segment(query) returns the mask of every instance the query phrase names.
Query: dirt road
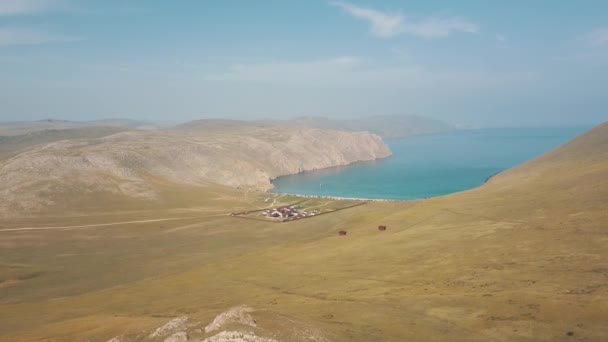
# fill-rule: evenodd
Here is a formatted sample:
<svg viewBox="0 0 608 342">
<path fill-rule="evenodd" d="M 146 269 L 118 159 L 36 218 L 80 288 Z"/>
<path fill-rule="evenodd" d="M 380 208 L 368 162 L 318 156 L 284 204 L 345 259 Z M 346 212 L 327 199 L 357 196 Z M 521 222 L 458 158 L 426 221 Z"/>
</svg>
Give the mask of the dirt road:
<svg viewBox="0 0 608 342">
<path fill-rule="evenodd" d="M 12 228 L 0 229 L 0 232 L 28 231 L 39 230 L 47 230 L 70 229 L 81 229 L 97 227 L 120 225 L 145 223 L 170 221 L 185 220 L 201 218 L 215 217 L 224 216 L 228 216 L 228 213 L 219 214 L 200 216 L 181 217 L 175 218 L 153 219 L 143 220 L 127 221 L 107 223 L 91 224 L 82 225 L 62 226 L 40 227 L 32 227 Z"/>
</svg>

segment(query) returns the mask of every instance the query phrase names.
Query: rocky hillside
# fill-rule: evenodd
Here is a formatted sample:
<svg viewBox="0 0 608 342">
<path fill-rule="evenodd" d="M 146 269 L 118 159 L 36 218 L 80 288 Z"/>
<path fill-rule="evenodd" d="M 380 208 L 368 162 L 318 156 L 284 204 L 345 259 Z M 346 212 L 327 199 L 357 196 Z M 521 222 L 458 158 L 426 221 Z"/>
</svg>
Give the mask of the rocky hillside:
<svg viewBox="0 0 608 342">
<path fill-rule="evenodd" d="M 262 190 L 271 188 L 270 180 L 275 177 L 304 171 L 348 164 L 357 161 L 388 157 L 391 152 L 378 136 L 365 132 L 350 132 L 314 129 L 294 129 L 280 128 L 240 127 L 236 130 L 226 129 L 207 130 L 187 129 L 144 131 L 139 130 L 123 132 L 100 138 L 65 140 L 36 146 L 2 162 L 0 166 L 0 195 L 3 199 L 0 211 L 6 215 L 33 211 L 69 198 L 100 193 L 107 193 L 134 198 L 153 199 L 159 195 L 153 184 L 158 181 L 193 185 L 218 184 L 233 187 Z"/>
<path fill-rule="evenodd" d="M 63 140 L 99 138 L 127 130 L 127 128 L 117 127 L 112 127 L 98 126 L 96 127 L 68 128 L 69 129 L 48 129 L 33 131 L 22 134 L 15 134 L 1 135 L 5 133 L 0 126 L 0 160 L 5 159 L 9 157 L 14 156 L 27 149 L 37 145 L 41 145 Z"/>
</svg>

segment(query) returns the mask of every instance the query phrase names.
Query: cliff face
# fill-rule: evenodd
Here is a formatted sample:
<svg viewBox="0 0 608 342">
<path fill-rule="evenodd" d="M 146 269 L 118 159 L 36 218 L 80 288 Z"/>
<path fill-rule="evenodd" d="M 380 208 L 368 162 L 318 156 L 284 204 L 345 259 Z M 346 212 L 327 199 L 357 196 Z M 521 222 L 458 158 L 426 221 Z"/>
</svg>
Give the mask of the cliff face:
<svg viewBox="0 0 608 342">
<path fill-rule="evenodd" d="M 387 157 L 391 152 L 378 136 L 365 132 L 347 132 L 315 129 L 251 128 L 222 131 L 173 130 L 157 131 L 128 131 L 97 139 L 84 139 L 60 141 L 30 149 L 0 163 L 0 195 L 3 199 L 0 209 L 4 214 L 27 212 L 61 201 L 64 197 L 103 192 L 135 198 L 153 199 L 159 195 L 150 180 L 183 184 L 202 185 L 213 183 L 227 186 L 263 190 L 271 188 L 270 179 L 304 170 L 310 170 L 348 164 L 353 162 Z"/>
</svg>

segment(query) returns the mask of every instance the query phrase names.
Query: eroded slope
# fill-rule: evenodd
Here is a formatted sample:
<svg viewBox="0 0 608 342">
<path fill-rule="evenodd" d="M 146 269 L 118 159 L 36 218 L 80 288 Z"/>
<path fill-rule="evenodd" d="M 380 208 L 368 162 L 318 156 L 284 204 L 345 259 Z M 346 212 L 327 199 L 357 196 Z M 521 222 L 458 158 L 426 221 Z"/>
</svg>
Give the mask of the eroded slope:
<svg viewBox="0 0 608 342">
<path fill-rule="evenodd" d="M 199 186 L 211 183 L 254 190 L 265 190 L 271 188 L 270 179 L 282 175 L 346 164 L 362 160 L 370 160 L 388 156 L 391 152 L 378 136 L 365 132 L 348 132 L 314 129 L 250 128 L 236 131 L 128 131 L 97 139 L 65 140 L 44 145 L 26 151 L 0 164 L 0 194 L 3 198 L 0 209 L 5 215 L 28 212 L 58 204 L 76 204 L 81 197 L 91 197 L 101 193 L 150 200 L 158 196 L 155 182 L 160 181 Z"/>
</svg>

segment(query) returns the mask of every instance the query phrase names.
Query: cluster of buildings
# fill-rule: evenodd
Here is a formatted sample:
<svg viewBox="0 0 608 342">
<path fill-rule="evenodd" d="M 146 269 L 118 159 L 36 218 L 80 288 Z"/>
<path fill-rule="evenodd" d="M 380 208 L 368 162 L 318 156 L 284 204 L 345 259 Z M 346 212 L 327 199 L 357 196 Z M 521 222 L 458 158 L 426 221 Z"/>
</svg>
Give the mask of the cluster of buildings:
<svg viewBox="0 0 608 342">
<path fill-rule="evenodd" d="M 318 215 L 319 211 L 318 209 L 310 210 L 305 210 L 300 207 L 295 205 L 281 207 L 265 210 L 261 212 L 265 217 L 270 218 L 286 220 L 291 220 L 303 218 Z"/>
</svg>

